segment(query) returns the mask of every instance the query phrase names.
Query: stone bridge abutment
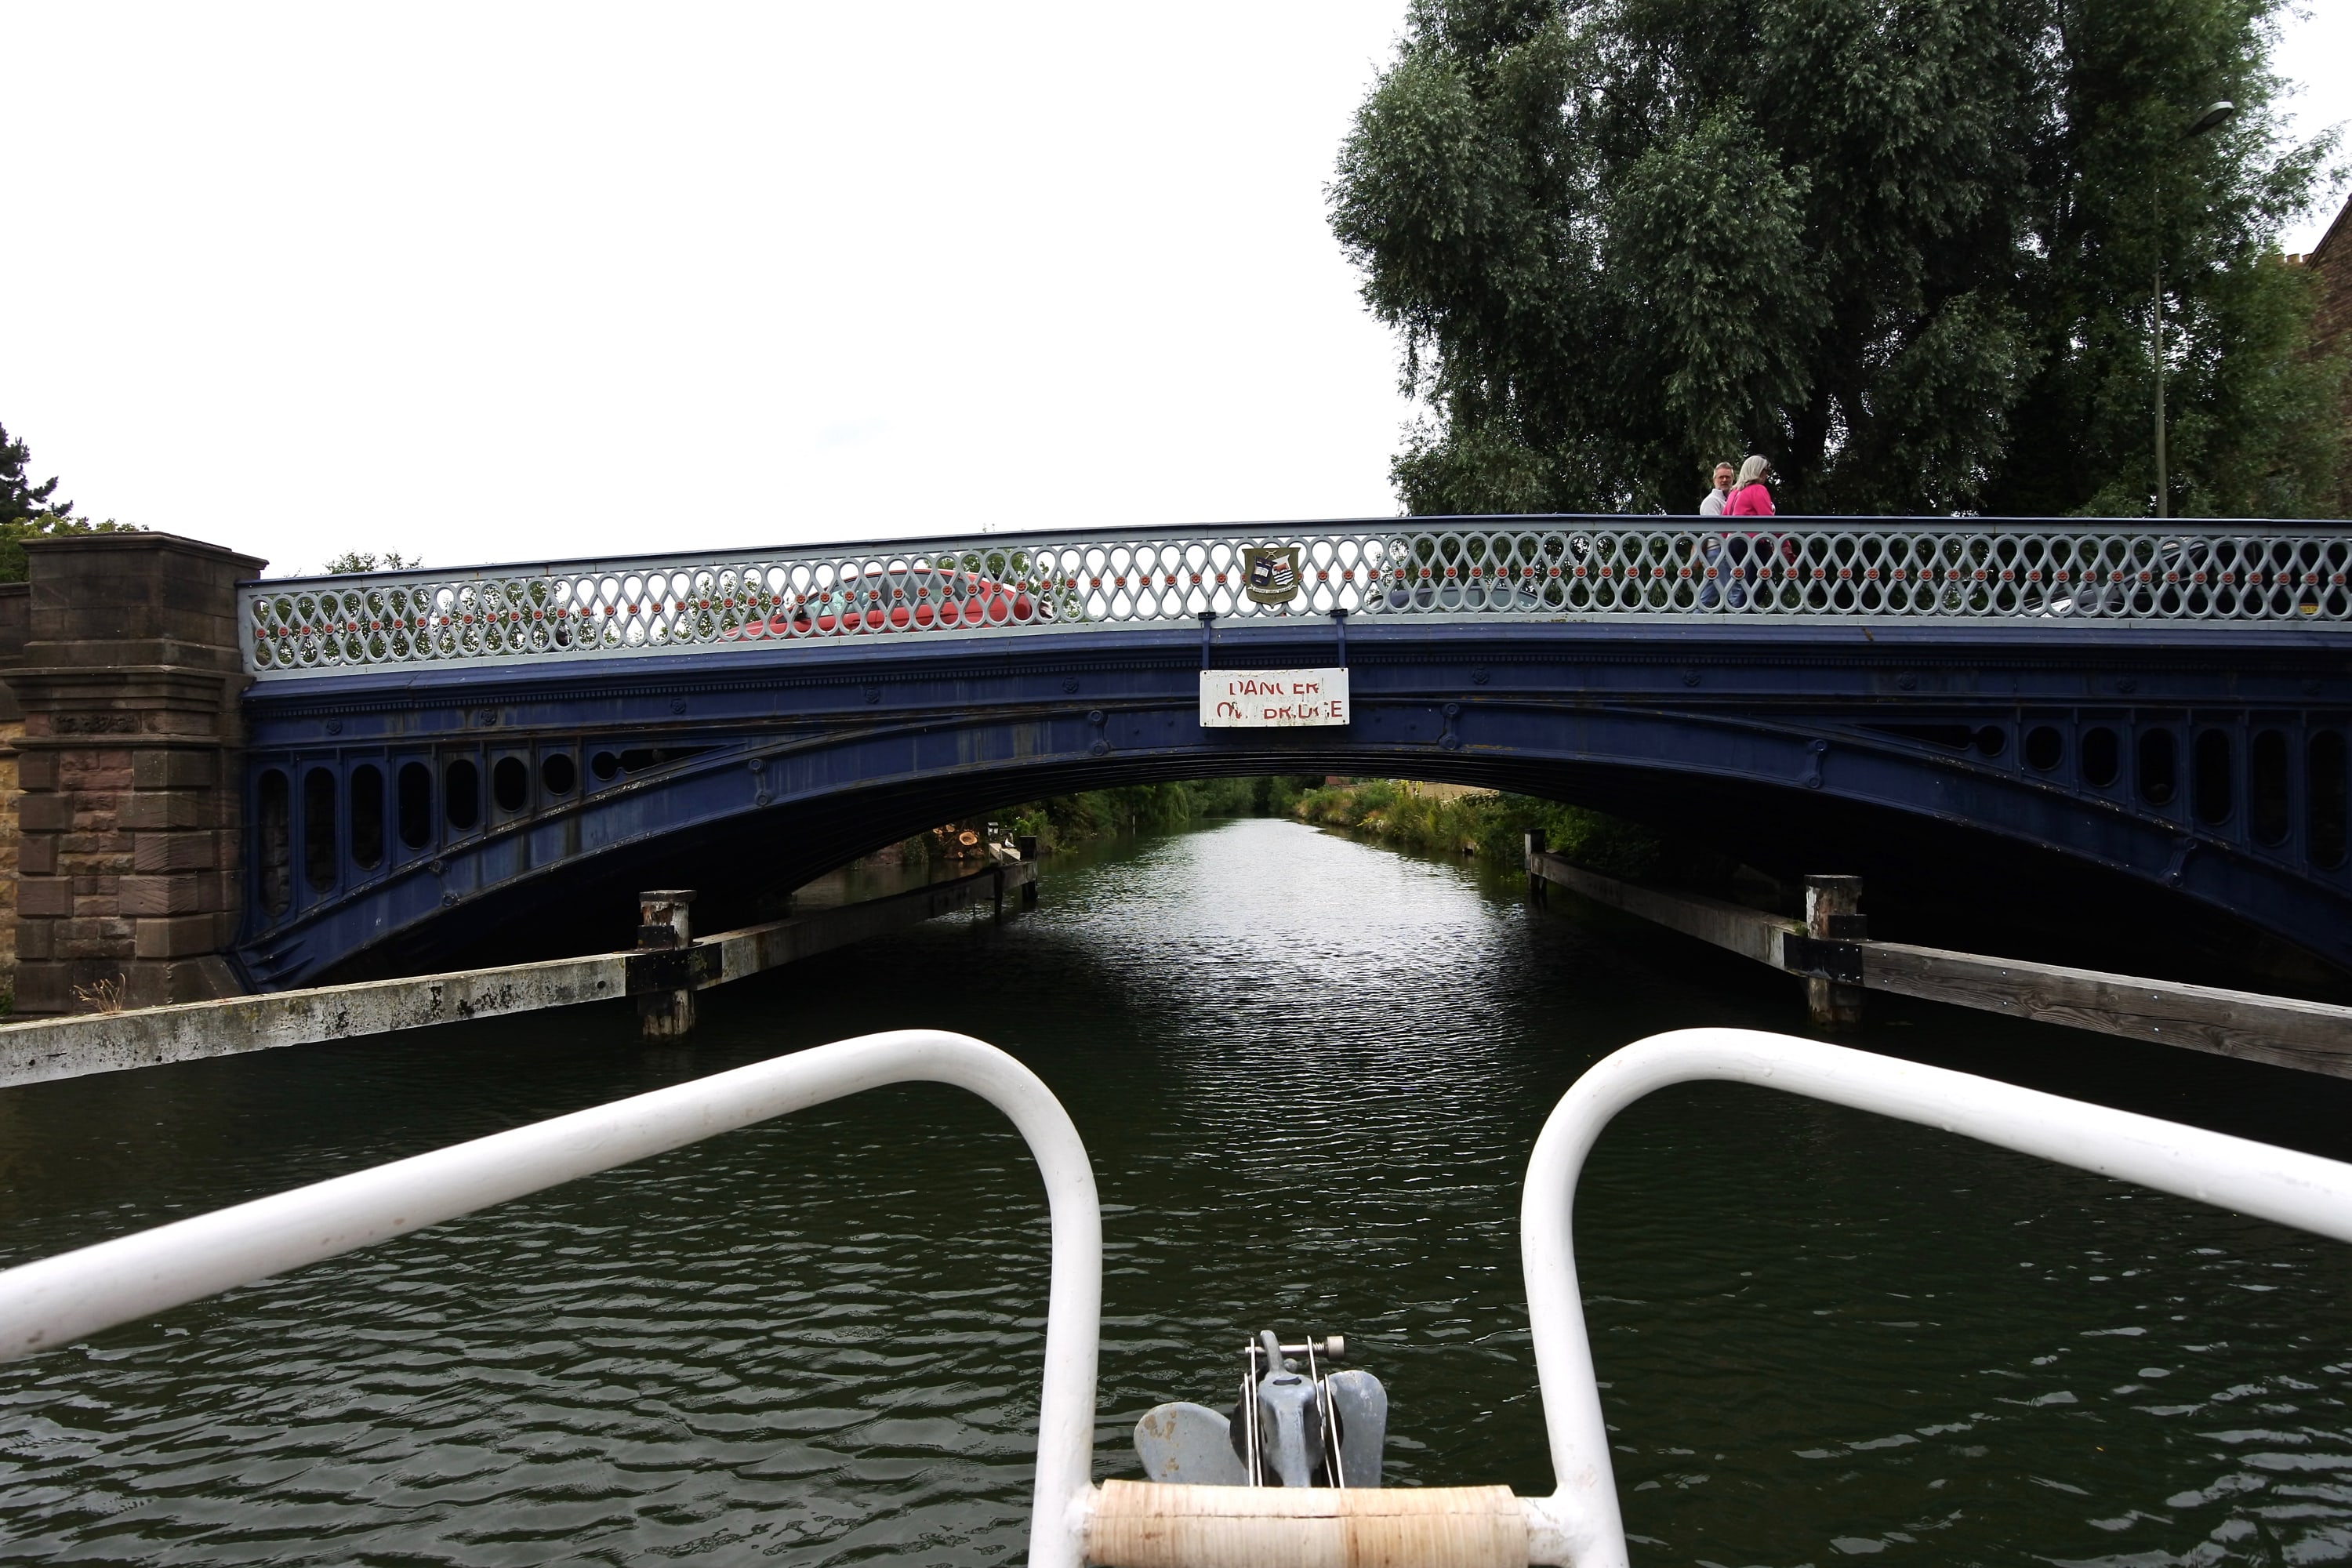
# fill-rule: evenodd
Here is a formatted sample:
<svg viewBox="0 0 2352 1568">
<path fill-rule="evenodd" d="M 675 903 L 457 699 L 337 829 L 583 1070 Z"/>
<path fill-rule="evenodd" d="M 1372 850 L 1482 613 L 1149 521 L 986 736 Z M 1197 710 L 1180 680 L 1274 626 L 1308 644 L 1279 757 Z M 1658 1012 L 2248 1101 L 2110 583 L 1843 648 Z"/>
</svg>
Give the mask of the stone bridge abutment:
<svg viewBox="0 0 2352 1568">
<path fill-rule="evenodd" d="M 10 694 L 14 783 L 14 921 L 16 1012 L 37 1014 L 211 999 L 244 990 L 226 957 L 240 918 L 240 694 L 247 684 L 238 647 L 237 584 L 259 574 L 264 561 L 165 533 L 70 535 L 26 542 L 30 582 L 0 592 L 0 671 Z"/>
</svg>

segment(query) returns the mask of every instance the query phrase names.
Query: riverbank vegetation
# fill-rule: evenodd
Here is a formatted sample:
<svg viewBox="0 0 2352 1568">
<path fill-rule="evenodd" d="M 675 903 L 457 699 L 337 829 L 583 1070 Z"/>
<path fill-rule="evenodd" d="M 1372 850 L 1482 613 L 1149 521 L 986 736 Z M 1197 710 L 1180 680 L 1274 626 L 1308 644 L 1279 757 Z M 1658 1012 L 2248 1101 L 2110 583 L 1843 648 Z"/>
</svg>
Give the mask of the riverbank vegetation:
<svg viewBox="0 0 2352 1568">
<path fill-rule="evenodd" d="M 1528 832 L 1541 832 L 1549 847 L 1573 862 L 1610 875 L 1705 886 L 1724 882 L 1735 868 L 1730 861 L 1599 812 L 1523 795 L 1485 792 L 1464 793 L 1398 780 L 1327 780 L 1321 776 L 1273 775 L 1141 784 L 1051 797 L 940 827 L 899 846 L 897 855 L 943 863 L 978 855 L 992 825 L 1002 839 L 1034 835 L 1046 853 L 1132 832 L 1168 831 L 1219 817 L 1276 816 L 1349 832 L 1390 847 L 1418 853 L 1475 857 L 1508 866 L 1518 863 Z"/>
<path fill-rule="evenodd" d="M 1172 830 L 1206 819 L 1255 816 L 1291 816 L 1306 795 L 1321 784 L 1323 776 L 1271 775 L 1146 784 L 1048 797 L 947 824 L 883 852 L 883 858 L 939 863 L 971 858 L 992 826 L 1002 840 L 1034 836 L 1044 852 L 1062 851 L 1096 839 L 1139 832 Z"/>
<path fill-rule="evenodd" d="M 1270 775 L 1139 784 L 1047 798 L 999 814 L 993 818 L 1008 835 L 1035 835 L 1045 850 L 1066 847 L 1095 838 L 1129 832 L 1172 829 L 1201 820 L 1222 817 L 1291 815 L 1304 795 L 1321 783 L 1320 777 Z"/>
<path fill-rule="evenodd" d="M 1520 863 L 1527 833 L 1540 831 L 1549 848 L 1578 865 L 1623 879 L 1666 879 L 1685 884 L 1713 884 L 1726 879 L 1734 868 L 1729 862 L 1687 845 L 1661 838 L 1640 826 L 1595 811 L 1528 796 L 1490 792 L 1454 794 L 1397 780 L 1363 780 L 1326 784 L 1304 795 L 1292 813 L 1306 822 L 1346 829 L 1393 847 L 1425 853 L 1471 856 L 1510 866 Z"/>
</svg>

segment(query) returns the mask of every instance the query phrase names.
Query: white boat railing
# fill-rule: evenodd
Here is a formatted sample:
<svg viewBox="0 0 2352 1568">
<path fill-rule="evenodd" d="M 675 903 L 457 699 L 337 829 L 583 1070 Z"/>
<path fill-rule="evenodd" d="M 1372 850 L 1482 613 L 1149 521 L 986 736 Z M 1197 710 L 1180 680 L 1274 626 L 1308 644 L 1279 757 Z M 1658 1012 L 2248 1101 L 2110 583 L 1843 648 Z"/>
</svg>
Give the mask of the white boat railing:
<svg viewBox="0 0 2352 1568">
<path fill-rule="evenodd" d="M 1627 1555 L 1605 1428 L 1573 1260 L 1571 1229 L 1574 1189 L 1584 1161 L 1602 1130 L 1619 1111 L 1659 1088 L 1693 1081 L 1719 1080 L 1757 1085 L 1904 1120 L 2341 1240 L 2352 1242 L 2352 1165 L 1969 1075 L 1814 1041 L 1734 1028 L 1702 1028 L 1654 1036 L 1611 1055 L 1580 1076 L 1549 1117 L 1532 1154 L 1522 1203 L 1522 1253 L 1532 1338 L 1558 1489 L 1549 1500 L 1528 1500 L 1530 1563 L 1591 1568 L 1625 1568 Z"/>
<path fill-rule="evenodd" d="M 1003 1110 L 1025 1138 L 1044 1178 L 1051 1213 L 1052 1260 L 1029 1559 L 1032 1568 L 1239 1568 L 1250 1564 L 1413 1561 L 1442 1568 L 1528 1564 L 1626 1568 L 1625 1540 L 1572 1254 L 1575 1182 L 1600 1132 L 1621 1110 L 1660 1087 L 1704 1079 L 1751 1083 L 1897 1118 L 2346 1241 L 2352 1241 L 2352 1165 L 1868 1052 L 1753 1031 L 1712 1027 L 1651 1037 L 1585 1071 L 1552 1112 L 1533 1151 L 1522 1206 L 1522 1247 L 1532 1338 L 1557 1484 L 1551 1497 L 1517 1499 L 1503 1488 L 1301 1489 L 1090 1483 L 1100 1307 L 1100 1218 L 1092 1172 L 1076 1129 L 1045 1084 L 1011 1057 L 982 1041 L 936 1031 L 899 1031 L 824 1046 L 324 1182 L 0 1272 L 0 1360 L 19 1356 L 530 1193 L 874 1087 L 923 1080 L 964 1087 Z"/>
<path fill-rule="evenodd" d="M 1090 1479 L 1100 1307 L 1100 1220 L 1097 1189 L 1085 1149 L 1066 1113 L 1046 1087 L 1014 1058 L 977 1039 L 934 1030 L 904 1030 L 829 1044 L 393 1163 L 0 1271 L 0 1359 L 15 1358 L 562 1184 L 866 1089 L 913 1081 L 942 1082 L 971 1091 L 1003 1112 L 1024 1138 L 1044 1178 L 1051 1217 L 1051 1264 L 1030 1563 L 1041 1568 L 1077 1568 L 1077 1519 Z"/>
</svg>

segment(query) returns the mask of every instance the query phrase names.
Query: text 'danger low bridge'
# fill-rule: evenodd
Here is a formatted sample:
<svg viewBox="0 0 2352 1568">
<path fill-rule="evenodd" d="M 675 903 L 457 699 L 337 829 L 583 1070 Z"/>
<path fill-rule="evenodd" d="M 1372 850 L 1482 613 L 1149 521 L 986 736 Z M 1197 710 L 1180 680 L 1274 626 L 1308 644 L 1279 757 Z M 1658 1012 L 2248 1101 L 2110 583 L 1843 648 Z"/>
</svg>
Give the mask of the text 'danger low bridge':
<svg viewBox="0 0 2352 1568">
<path fill-rule="evenodd" d="M 2166 921 L 2211 951 L 2284 942 L 2340 971 L 2352 969 L 2347 736 L 2352 732 L 2352 533 L 2256 523 L 1773 519 L 1753 533 L 1661 519 L 1538 517 L 1045 532 L 245 583 L 235 632 L 247 670 L 242 923 L 232 958 L 247 984 L 266 989 L 557 945 L 571 910 L 614 908 L 638 885 L 690 884 L 741 906 L 939 821 L 1050 794 L 1151 780 L 1273 771 L 1420 777 L 1542 794 L 1626 816 L 1772 870 L 1864 869 L 1885 897 L 2024 878 L 2079 908 Z M 1202 723 L 1202 670 L 1345 671 L 1344 721 L 1295 729 Z"/>
</svg>

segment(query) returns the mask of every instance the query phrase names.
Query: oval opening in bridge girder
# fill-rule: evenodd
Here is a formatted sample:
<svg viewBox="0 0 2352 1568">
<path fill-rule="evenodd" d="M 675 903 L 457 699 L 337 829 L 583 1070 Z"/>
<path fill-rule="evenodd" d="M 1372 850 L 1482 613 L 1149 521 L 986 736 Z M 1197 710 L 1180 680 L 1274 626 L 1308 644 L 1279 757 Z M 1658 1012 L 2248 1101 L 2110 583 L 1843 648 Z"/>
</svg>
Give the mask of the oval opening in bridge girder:
<svg viewBox="0 0 2352 1568">
<path fill-rule="evenodd" d="M 285 915 L 291 903 L 291 843 L 290 787 L 287 773 L 274 768 L 262 771 L 257 790 L 259 894 L 264 909 L 273 917 Z"/>
<path fill-rule="evenodd" d="M 312 891 L 324 891 L 334 887 L 337 878 L 336 813 L 337 782 L 334 773 L 327 767 L 313 767 L 307 772 L 302 784 L 304 878 Z"/>
<path fill-rule="evenodd" d="M 522 758 L 509 756 L 498 760 L 492 767 L 492 799 L 499 811 L 509 814 L 522 812 L 530 805 L 530 770 Z"/>
<path fill-rule="evenodd" d="M 2120 747 L 2116 731 L 2111 728 L 2101 726 L 2092 728 L 2084 734 L 2081 744 L 2081 764 L 2084 782 L 2095 788 L 2108 788 L 2116 784 L 2120 773 Z"/>
<path fill-rule="evenodd" d="M 2290 826 L 2289 757 L 2287 738 L 2282 731 L 2265 730 L 2256 733 L 2250 749 L 2248 804 L 2251 831 L 2257 842 L 2274 847 L 2285 841 Z"/>
<path fill-rule="evenodd" d="M 2025 736 L 2024 757 L 2029 766 L 2039 772 L 2052 772 L 2063 763 L 2064 752 L 2063 738 L 2057 727 L 2044 724 L 2033 727 Z"/>
<path fill-rule="evenodd" d="M 622 774 L 631 774 L 702 755 L 712 750 L 709 746 L 628 747 L 617 752 L 601 749 L 591 755 L 588 770 L 597 784 L 608 784 Z"/>
<path fill-rule="evenodd" d="M 2307 824 L 2309 852 L 2313 863 L 2330 870 L 2341 866 L 2346 858 L 2347 818 L 2347 775 L 2346 739 L 2339 731 L 2321 731 L 2311 736 L 2306 754 Z"/>
<path fill-rule="evenodd" d="M 398 772 L 397 825 L 402 844 L 411 849 L 423 849 L 433 840 L 431 769 L 421 762 L 409 762 L 402 765 Z"/>
<path fill-rule="evenodd" d="M 350 775 L 351 851 L 353 863 L 362 869 L 372 869 L 382 864 L 385 845 L 384 777 L 379 767 L 364 763 L 355 767 Z"/>
<path fill-rule="evenodd" d="M 450 762 L 445 773 L 444 809 L 448 826 L 459 832 L 470 831 L 479 824 L 481 808 L 479 768 L 472 760 L 463 758 Z"/>
<path fill-rule="evenodd" d="M 2144 730 L 2137 738 L 2137 781 L 2139 796 L 2149 805 L 2163 805 L 2171 803 L 2178 792 L 2178 746 L 2172 731 L 2163 729 Z"/>
<path fill-rule="evenodd" d="M 2208 825 L 2219 825 L 2229 820 L 2235 805 L 2232 751 L 2230 736 L 2225 731 L 2210 728 L 2199 731 L 2192 749 L 2191 805 L 2198 820 Z"/>
</svg>

